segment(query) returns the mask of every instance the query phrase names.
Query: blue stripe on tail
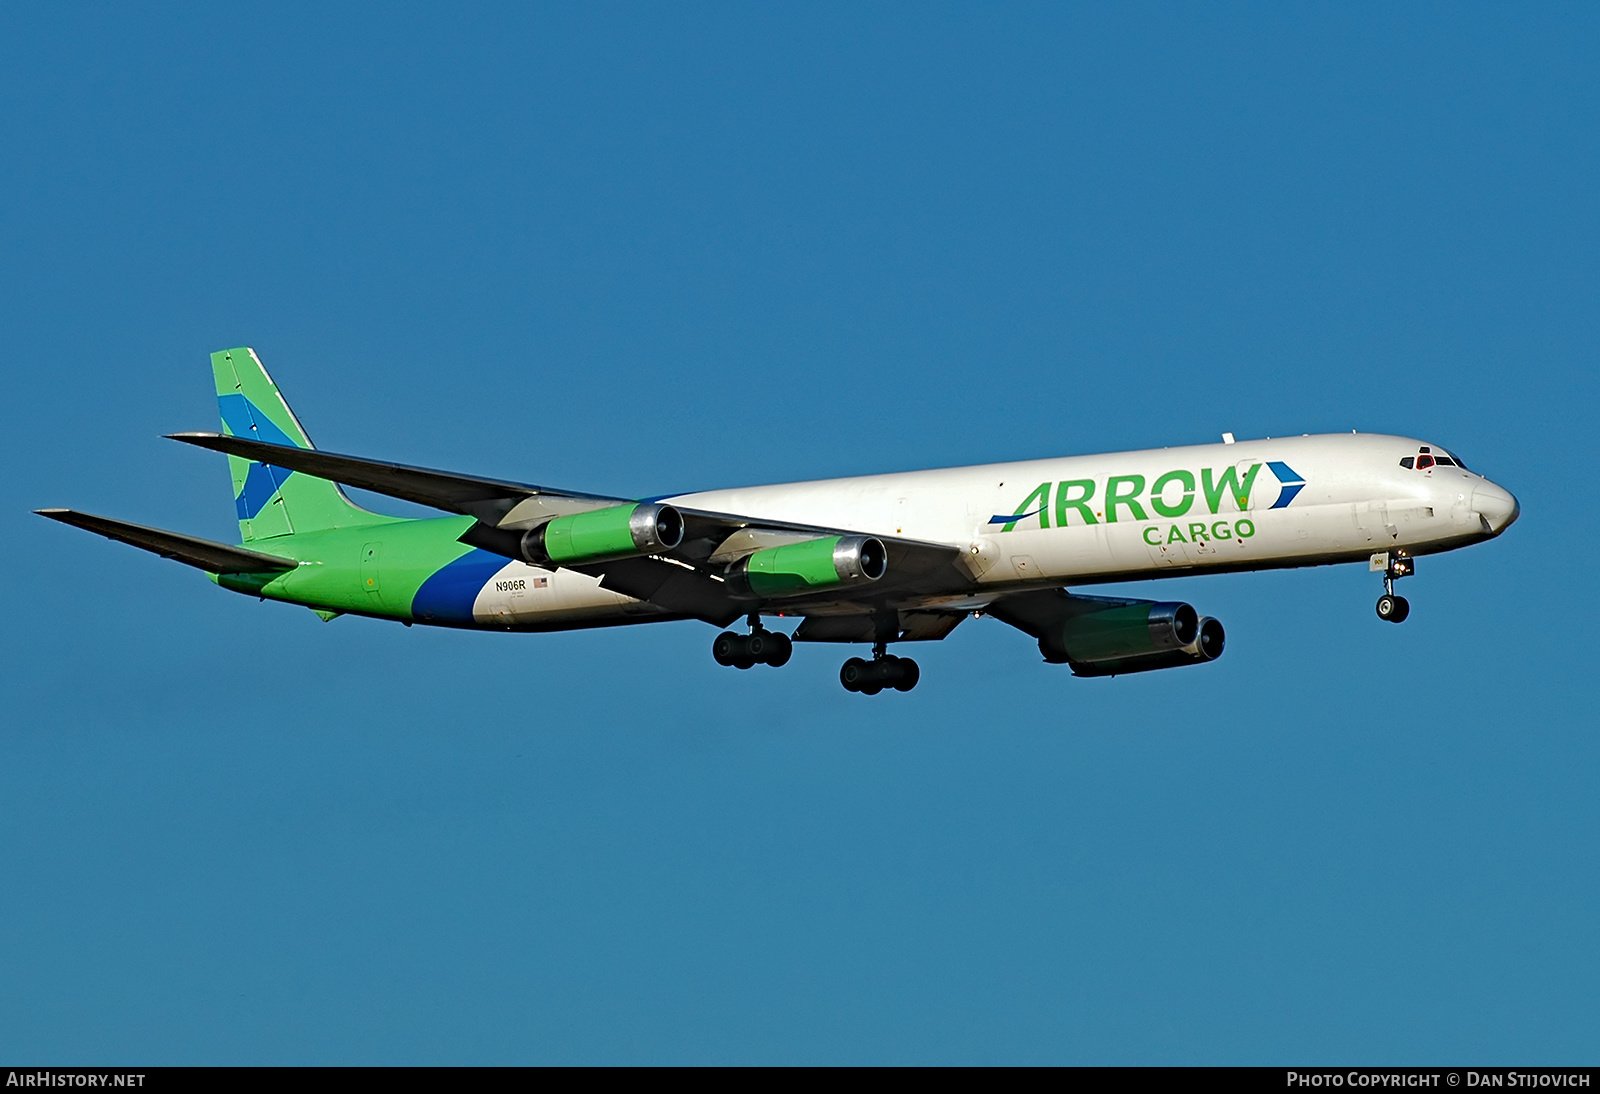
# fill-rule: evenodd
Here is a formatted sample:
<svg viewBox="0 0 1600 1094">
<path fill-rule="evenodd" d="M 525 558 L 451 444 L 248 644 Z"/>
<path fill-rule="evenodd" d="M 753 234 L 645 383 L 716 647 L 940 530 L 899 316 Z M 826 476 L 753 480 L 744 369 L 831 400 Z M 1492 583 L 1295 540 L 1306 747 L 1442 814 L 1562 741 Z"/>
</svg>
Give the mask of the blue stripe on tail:
<svg viewBox="0 0 1600 1094">
<path fill-rule="evenodd" d="M 242 394 L 226 394 L 217 396 L 222 419 L 232 435 L 292 447 L 298 447 L 294 441 Z M 251 461 L 243 490 L 235 500 L 240 521 L 254 519 L 294 471 Z"/>
</svg>

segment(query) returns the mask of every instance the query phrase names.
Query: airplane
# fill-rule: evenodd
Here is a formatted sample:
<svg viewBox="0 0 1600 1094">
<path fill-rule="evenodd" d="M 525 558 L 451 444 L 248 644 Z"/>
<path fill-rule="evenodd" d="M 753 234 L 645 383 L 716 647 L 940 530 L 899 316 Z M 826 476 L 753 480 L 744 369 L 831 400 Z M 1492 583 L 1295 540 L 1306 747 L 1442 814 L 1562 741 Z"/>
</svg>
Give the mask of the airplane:
<svg viewBox="0 0 1600 1094">
<path fill-rule="evenodd" d="M 66 509 L 35 512 L 198 568 L 226 590 L 309 607 L 326 622 L 345 614 L 434 626 L 529 633 L 693 618 L 720 628 L 711 650 L 716 663 L 741 669 L 786 664 L 796 641 L 871 645 L 871 660 L 852 655 L 841 667 L 840 682 L 850 692 L 911 691 L 921 676 L 916 661 L 887 652 L 891 643 L 942 640 L 967 618 L 989 615 L 1035 639 L 1044 660 L 1089 678 L 1208 663 L 1224 652 L 1225 628 L 1187 603 L 1089 595 L 1067 587 L 1198 574 L 1360 562 L 1384 576 L 1377 616 L 1400 624 L 1411 610 L 1394 583 L 1415 573 L 1415 558 L 1492 540 L 1520 516 L 1517 499 L 1437 443 L 1358 432 L 1242 441 L 1224 433 L 1222 443 L 635 498 L 604 496 L 335 454 L 316 450 L 252 348 L 211 354 L 223 432 L 175 433 L 172 439 L 228 455 L 242 544 L 229 545 Z M 441 510 L 448 516 L 405 520 L 352 504 L 340 486 L 364 489 Z M 793 633 L 768 629 L 764 621 L 798 619 Z"/>
</svg>

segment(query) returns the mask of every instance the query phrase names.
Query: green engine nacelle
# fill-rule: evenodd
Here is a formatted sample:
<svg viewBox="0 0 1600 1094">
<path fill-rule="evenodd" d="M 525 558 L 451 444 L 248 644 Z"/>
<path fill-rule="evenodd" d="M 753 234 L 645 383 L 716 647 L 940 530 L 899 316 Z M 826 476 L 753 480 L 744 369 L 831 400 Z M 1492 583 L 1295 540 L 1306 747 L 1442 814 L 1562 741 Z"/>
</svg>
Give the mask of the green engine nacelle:
<svg viewBox="0 0 1600 1094">
<path fill-rule="evenodd" d="M 887 570 L 887 553 L 882 541 L 870 536 L 831 536 L 757 551 L 736 561 L 728 571 L 728 581 L 736 587 L 760 597 L 784 597 L 800 595 L 846 584 L 879 580 Z"/>
<path fill-rule="evenodd" d="M 1199 617 L 1189 604 L 1168 602 L 1147 603 L 1114 606 L 1077 615 L 1051 625 L 1040 639 L 1040 650 L 1048 662 L 1069 664 L 1076 676 L 1106 676 L 1206 662 L 1222 655 L 1226 635 L 1219 620 Z"/>
<path fill-rule="evenodd" d="M 662 553 L 676 547 L 683 540 L 684 524 L 681 514 L 672 506 L 659 503 L 632 503 L 556 518 L 524 534 L 521 541 L 521 553 L 524 560 L 533 564 L 583 564 Z"/>
</svg>

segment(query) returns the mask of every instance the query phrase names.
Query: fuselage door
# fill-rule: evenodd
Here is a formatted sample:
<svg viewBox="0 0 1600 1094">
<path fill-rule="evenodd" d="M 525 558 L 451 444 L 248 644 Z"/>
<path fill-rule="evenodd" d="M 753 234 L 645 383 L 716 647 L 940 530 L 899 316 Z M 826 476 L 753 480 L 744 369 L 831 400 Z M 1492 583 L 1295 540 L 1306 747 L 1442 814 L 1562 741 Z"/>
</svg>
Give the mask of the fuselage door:
<svg viewBox="0 0 1600 1094">
<path fill-rule="evenodd" d="M 1389 544 L 1395 539 L 1398 530 L 1389 522 L 1386 502 L 1358 503 L 1352 505 L 1353 518 L 1358 534 L 1358 542 L 1362 544 L 1374 543 Z"/>
</svg>

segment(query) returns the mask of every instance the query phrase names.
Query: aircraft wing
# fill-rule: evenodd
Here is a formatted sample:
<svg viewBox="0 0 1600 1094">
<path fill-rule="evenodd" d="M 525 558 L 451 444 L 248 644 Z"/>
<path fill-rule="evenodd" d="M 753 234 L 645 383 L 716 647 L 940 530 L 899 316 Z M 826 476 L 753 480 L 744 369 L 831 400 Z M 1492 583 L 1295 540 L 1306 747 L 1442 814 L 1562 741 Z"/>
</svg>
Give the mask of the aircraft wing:
<svg viewBox="0 0 1600 1094">
<path fill-rule="evenodd" d="M 192 432 L 169 435 L 171 439 L 475 518 L 479 522 L 461 537 L 464 543 L 517 559 L 523 530 L 555 517 L 627 503 L 632 499 L 568 491 L 282 445 L 217 433 Z M 669 610 L 723 625 L 762 605 L 761 599 L 736 594 L 719 576 L 732 561 L 755 550 L 822 536 L 857 534 L 856 530 L 798 524 L 675 506 L 684 518 L 685 533 L 678 547 L 657 556 L 569 566 L 601 578 L 602 585 Z M 924 608 L 932 601 L 968 591 L 970 578 L 960 567 L 960 550 L 947 545 L 879 535 L 889 555 L 886 576 L 875 582 L 784 599 L 785 610 L 797 615 L 883 613 Z"/>
<path fill-rule="evenodd" d="M 39 515 L 87 530 L 209 572 L 218 574 L 283 572 L 295 569 L 298 564 L 292 560 L 184 535 L 66 509 L 54 508 L 35 510 Z"/>
<path fill-rule="evenodd" d="M 168 435 L 170 439 L 424 505 L 476 518 L 486 524 L 498 527 L 513 509 L 526 508 L 531 519 L 548 518 L 623 503 L 632 500 L 551 489 L 535 485 L 497 480 L 272 443 L 209 432 L 188 432 Z"/>
</svg>

